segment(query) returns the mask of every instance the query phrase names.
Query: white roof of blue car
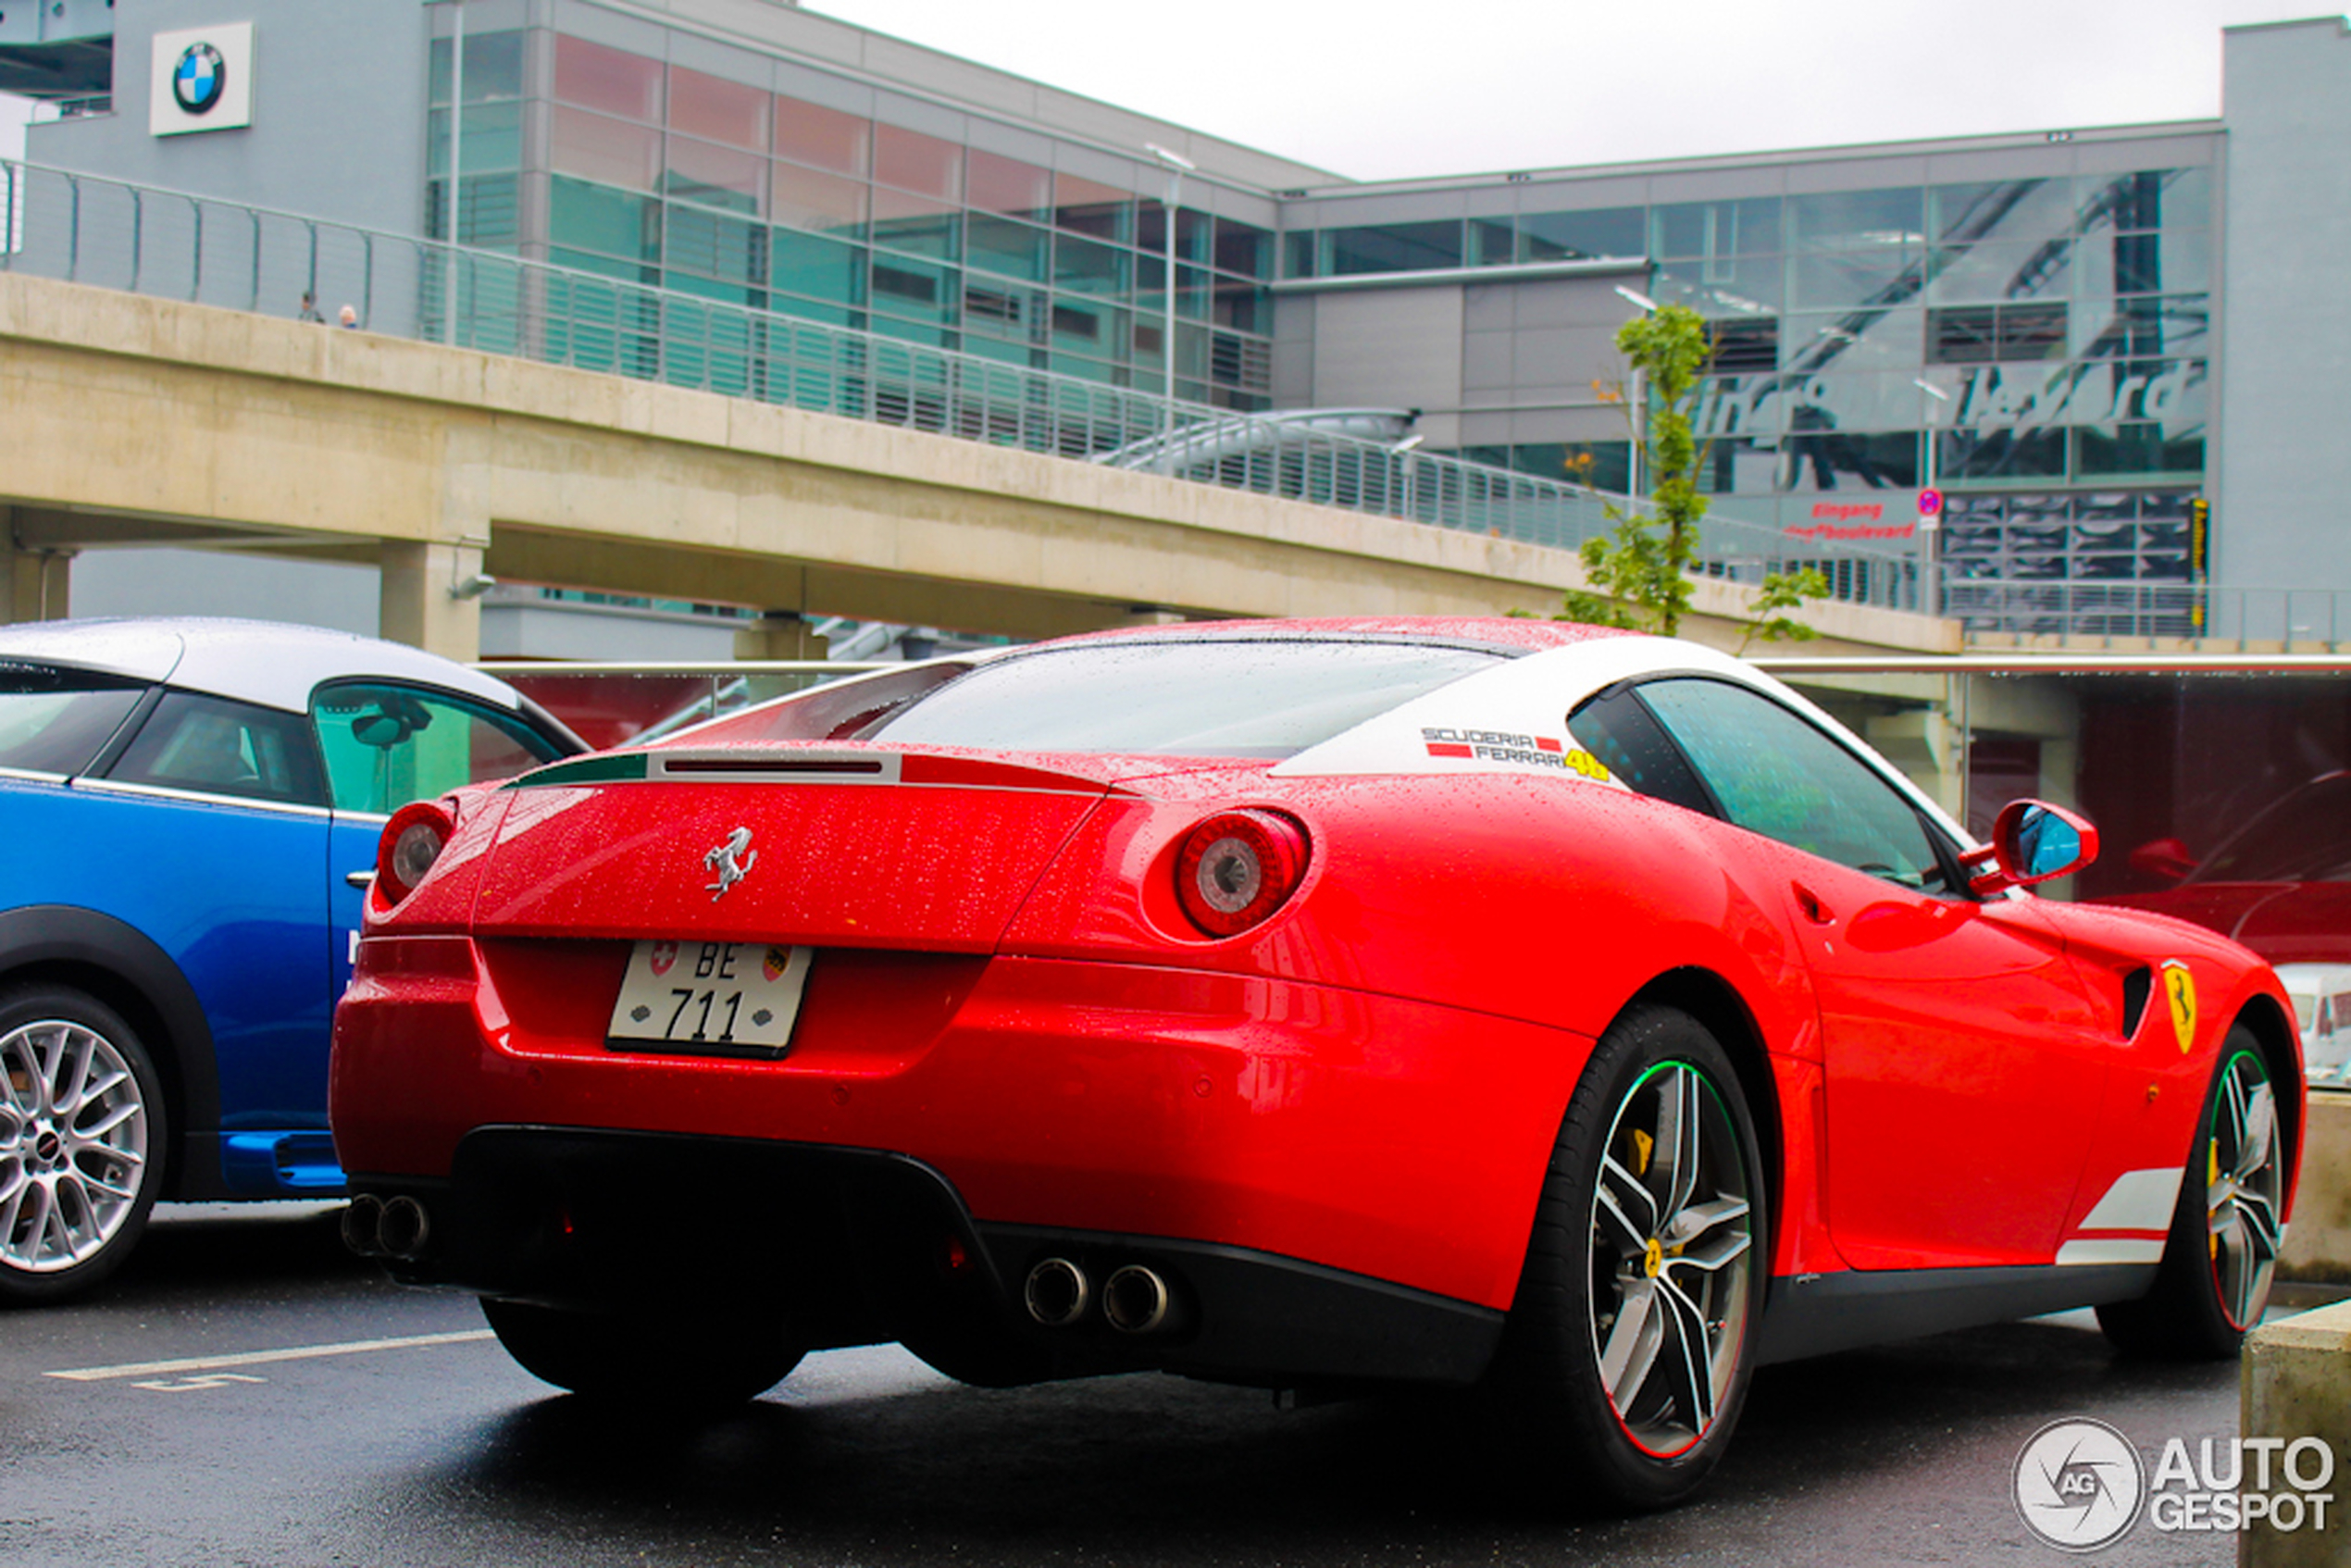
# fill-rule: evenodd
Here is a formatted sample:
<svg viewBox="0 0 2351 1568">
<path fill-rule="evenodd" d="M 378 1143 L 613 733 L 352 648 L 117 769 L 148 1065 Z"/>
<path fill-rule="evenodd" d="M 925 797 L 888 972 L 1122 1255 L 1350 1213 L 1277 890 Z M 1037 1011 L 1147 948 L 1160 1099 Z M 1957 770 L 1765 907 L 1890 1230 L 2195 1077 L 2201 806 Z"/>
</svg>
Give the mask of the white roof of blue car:
<svg viewBox="0 0 2351 1568">
<path fill-rule="evenodd" d="M 450 661 L 404 645 L 318 628 L 254 620 L 196 617 L 143 617 L 39 622 L 0 627 L 0 660 L 26 660 L 128 677 L 297 713 L 308 711 L 313 690 L 323 681 L 366 677 L 399 679 L 462 693 L 513 712 L 521 706 L 517 694 L 507 684 Z"/>
</svg>

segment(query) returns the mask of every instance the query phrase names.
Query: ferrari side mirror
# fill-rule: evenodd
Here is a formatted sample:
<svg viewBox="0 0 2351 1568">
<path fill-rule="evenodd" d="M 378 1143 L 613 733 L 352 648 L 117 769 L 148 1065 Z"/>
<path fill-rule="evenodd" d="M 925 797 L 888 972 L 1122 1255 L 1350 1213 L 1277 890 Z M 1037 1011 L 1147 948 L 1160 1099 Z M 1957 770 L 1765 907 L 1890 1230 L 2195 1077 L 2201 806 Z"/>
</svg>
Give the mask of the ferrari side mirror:
<svg viewBox="0 0 2351 1568">
<path fill-rule="evenodd" d="M 2078 815 L 2044 802 L 2021 799 L 2004 807 L 1994 823 L 1989 849 L 1974 852 L 1965 858 L 1974 874 L 1971 885 L 1977 893 L 1992 893 L 2015 886 L 2029 886 L 2068 875 L 2094 862 L 2098 850 L 2096 828 Z"/>
</svg>

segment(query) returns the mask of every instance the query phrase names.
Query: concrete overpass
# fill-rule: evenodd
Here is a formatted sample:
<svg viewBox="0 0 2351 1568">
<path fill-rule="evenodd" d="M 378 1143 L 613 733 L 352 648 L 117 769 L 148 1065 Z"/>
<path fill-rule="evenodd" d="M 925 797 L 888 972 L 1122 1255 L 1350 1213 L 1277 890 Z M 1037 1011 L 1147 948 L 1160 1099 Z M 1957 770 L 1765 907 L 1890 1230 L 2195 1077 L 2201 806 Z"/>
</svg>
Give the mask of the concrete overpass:
<svg viewBox="0 0 2351 1568">
<path fill-rule="evenodd" d="M 383 634 L 464 660 L 479 653 L 479 602 L 452 592 L 483 571 L 504 579 L 1032 637 L 1171 616 L 1549 613 L 1583 577 L 1573 553 L 530 361 L 0 273 L 0 504 L 9 510 L 0 554 L 0 611 L 12 620 L 68 614 L 72 555 L 84 550 L 172 545 L 379 565 Z M 1868 607 L 1824 603 L 1808 616 L 1824 636 L 1807 652 L 1958 652 L 1955 624 Z M 1748 591 L 1701 579 L 1689 633 L 1725 645 L 1737 641 Z M 745 653 L 798 653 L 787 630 Z"/>
</svg>

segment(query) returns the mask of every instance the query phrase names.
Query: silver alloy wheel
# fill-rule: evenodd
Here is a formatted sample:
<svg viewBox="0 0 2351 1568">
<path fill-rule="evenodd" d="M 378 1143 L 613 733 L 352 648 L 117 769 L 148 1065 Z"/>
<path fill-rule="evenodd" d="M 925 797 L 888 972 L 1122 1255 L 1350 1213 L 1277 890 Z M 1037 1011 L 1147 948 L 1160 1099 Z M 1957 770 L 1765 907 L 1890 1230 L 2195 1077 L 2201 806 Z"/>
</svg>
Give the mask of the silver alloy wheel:
<svg viewBox="0 0 2351 1568">
<path fill-rule="evenodd" d="M 2225 1065 L 2208 1131 L 2206 1204 L 2208 1251 L 2220 1302 L 2233 1327 L 2250 1329 L 2266 1306 L 2283 1239 L 2279 1217 L 2283 1181 L 2275 1098 L 2269 1077 L 2257 1053 L 2240 1050 Z"/>
<path fill-rule="evenodd" d="M 148 1157 L 148 1114 L 138 1078 L 118 1047 L 81 1022 L 53 1018 L 23 1024 L 0 1038 L 0 1265 L 31 1274 L 57 1274 L 97 1257 L 133 1216 Z"/>
<path fill-rule="evenodd" d="M 1662 1459 L 1685 1451 L 1707 1433 L 1737 1368 L 1748 1322 L 1752 1260 L 1741 1266 L 1754 1241 L 1747 1162 L 1725 1103 L 1700 1070 L 1683 1061 L 1666 1061 L 1651 1068 L 1628 1090 L 1617 1110 L 1604 1150 L 1591 1215 L 1591 1342 L 1602 1385 L 1628 1437 L 1645 1452 Z"/>
</svg>

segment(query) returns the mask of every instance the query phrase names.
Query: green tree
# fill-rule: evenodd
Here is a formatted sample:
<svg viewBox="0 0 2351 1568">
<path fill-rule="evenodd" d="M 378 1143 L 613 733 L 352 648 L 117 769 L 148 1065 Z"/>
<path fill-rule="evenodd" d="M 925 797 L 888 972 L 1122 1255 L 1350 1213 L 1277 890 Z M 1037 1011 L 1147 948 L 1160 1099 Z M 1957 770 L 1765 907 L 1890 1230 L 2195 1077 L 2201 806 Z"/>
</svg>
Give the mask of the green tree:
<svg viewBox="0 0 2351 1568">
<path fill-rule="evenodd" d="M 1712 360 L 1714 347 L 1702 317 L 1684 305 L 1665 305 L 1627 321 L 1617 333 L 1617 345 L 1634 372 L 1635 395 L 1642 406 L 1630 410 L 1648 481 L 1648 507 L 1637 495 L 1607 509 L 1614 526 L 1608 533 L 1585 540 L 1579 552 L 1589 587 L 1564 595 L 1564 619 L 1671 636 L 1676 633 L 1692 596 L 1691 569 L 1698 557 L 1698 525 L 1710 506 L 1697 481 L 1708 452 L 1696 440 L 1693 418 L 1702 375 Z M 1807 640 L 1817 633 L 1785 612 L 1828 592 L 1828 583 L 1817 569 L 1767 574 L 1752 607 L 1756 617 L 1739 649 L 1754 641 Z"/>
</svg>

